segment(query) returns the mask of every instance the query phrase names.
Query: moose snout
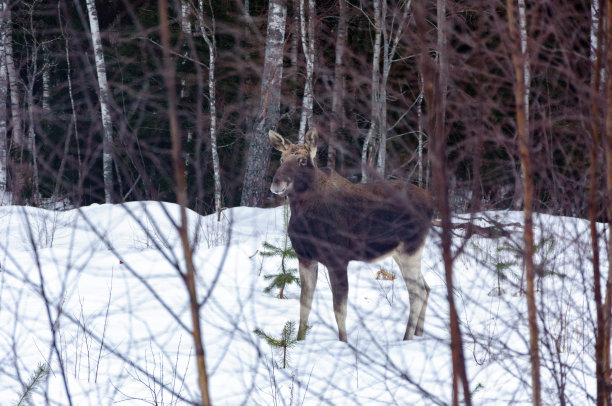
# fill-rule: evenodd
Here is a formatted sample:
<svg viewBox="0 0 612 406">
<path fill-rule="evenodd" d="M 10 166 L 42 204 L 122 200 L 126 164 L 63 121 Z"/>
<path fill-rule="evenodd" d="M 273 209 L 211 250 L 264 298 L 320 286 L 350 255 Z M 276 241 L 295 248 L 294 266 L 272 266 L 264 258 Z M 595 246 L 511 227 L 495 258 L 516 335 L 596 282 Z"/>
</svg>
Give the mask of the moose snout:
<svg viewBox="0 0 612 406">
<path fill-rule="evenodd" d="M 288 186 L 288 182 L 286 181 L 280 180 L 275 176 L 271 184 L 270 189 L 272 193 L 282 196 L 286 195 L 287 188 Z"/>
</svg>

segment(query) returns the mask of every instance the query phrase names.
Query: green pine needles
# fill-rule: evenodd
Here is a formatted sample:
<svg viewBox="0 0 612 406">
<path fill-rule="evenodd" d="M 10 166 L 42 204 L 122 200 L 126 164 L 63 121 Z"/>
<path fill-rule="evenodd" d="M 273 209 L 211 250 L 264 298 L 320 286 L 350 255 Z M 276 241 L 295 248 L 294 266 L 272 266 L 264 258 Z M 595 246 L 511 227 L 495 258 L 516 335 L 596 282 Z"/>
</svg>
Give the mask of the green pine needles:
<svg viewBox="0 0 612 406">
<path fill-rule="evenodd" d="M 258 328 L 254 330 L 255 334 L 266 341 L 272 348 L 281 352 L 282 354 L 282 368 L 286 368 L 289 360 L 288 350 L 296 345 L 297 341 L 297 337 L 295 333 L 295 322 L 289 320 L 285 325 L 281 334 L 280 338 L 275 338 Z"/>
<path fill-rule="evenodd" d="M 263 249 L 260 253 L 261 256 L 266 257 L 281 257 L 281 262 L 280 273 L 264 275 L 264 280 L 271 280 L 270 284 L 264 289 L 264 292 L 269 293 L 275 289 L 279 289 L 278 298 L 285 299 L 284 292 L 286 286 L 290 284 L 294 283 L 300 286 L 300 278 L 296 275 L 297 271 L 297 268 L 289 268 L 286 263 L 286 260 L 291 259 L 295 259 L 298 257 L 290 243 L 287 232 L 286 230 L 282 247 L 273 245 L 267 242 L 264 242 Z M 288 206 L 285 204 L 284 211 L 285 230 L 287 229 L 289 214 Z"/>
<path fill-rule="evenodd" d="M 49 371 L 47 364 L 40 363 L 37 367 L 36 371 L 32 375 L 24 388 L 22 393 L 20 394 L 19 399 L 16 404 L 18 406 L 28 405 L 31 404 L 31 400 L 32 394 L 48 375 Z"/>
</svg>

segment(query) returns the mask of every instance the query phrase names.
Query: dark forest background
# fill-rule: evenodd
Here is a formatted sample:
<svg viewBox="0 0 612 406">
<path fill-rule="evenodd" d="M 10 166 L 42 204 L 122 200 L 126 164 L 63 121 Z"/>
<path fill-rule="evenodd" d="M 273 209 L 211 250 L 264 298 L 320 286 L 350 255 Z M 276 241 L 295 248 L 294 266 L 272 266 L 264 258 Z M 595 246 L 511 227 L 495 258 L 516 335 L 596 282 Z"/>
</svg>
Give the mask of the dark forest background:
<svg viewBox="0 0 612 406">
<path fill-rule="evenodd" d="M 21 125 L 26 138 L 33 132 L 33 144 L 15 141 L 14 106 L 6 95 L 8 189 L 15 203 L 37 204 L 48 197 L 78 206 L 104 201 L 102 161 L 102 127 L 97 76 L 86 4 L 77 0 L 4 2 L 10 10 L 10 25 Z M 182 28 L 181 3 L 171 3 L 170 26 L 180 128 L 184 143 L 190 207 L 203 214 L 215 211 L 208 83 L 209 49 L 198 28 L 198 9 L 215 44 L 216 132 L 223 206 L 240 205 L 250 137 L 260 108 L 269 3 L 264 1 L 239 1 L 189 2 L 191 35 Z M 450 1 L 446 3 L 447 94 L 444 110 L 449 188 L 453 209 L 460 211 L 488 208 L 522 208 L 522 183 L 514 117 L 513 69 L 505 3 L 496 1 Z M 592 93 L 592 22 L 590 1 L 526 2 L 527 56 L 530 71 L 529 96 L 529 124 L 537 211 L 586 217 L 590 164 L 590 153 L 592 124 L 602 125 L 602 117 L 593 117 L 591 103 L 601 96 Z M 166 95 L 163 78 L 157 1 L 96 1 L 110 94 L 110 109 L 112 120 L 113 202 L 150 199 L 175 201 Z M 373 2 L 347 1 L 345 10 L 347 25 L 346 46 L 341 69 L 341 114 L 332 114 L 339 1 L 317 1 L 310 21 L 314 26 L 313 116 L 311 122 L 320 132 L 319 163 L 326 166 L 330 141 L 337 149 L 336 170 L 357 182 L 361 177 L 361 151 L 372 122 L 372 72 L 376 29 Z M 410 11 L 391 63 L 386 88 L 386 148 L 385 177 L 401 178 L 431 188 L 428 135 L 422 121 L 434 102 L 421 99 L 423 77 L 419 60 L 424 48 L 435 58 L 438 38 L 436 2 L 423 2 L 426 31 L 420 32 Z M 299 1 L 288 1 L 283 51 L 280 114 L 272 128 L 297 141 L 304 92 L 306 63 L 299 28 Z M 392 41 L 407 2 L 386 2 L 385 28 Z M 268 171 L 260 174 L 267 184 L 278 162 L 274 154 Z M 258 205 L 277 204 L 268 192 Z M 422 143 L 422 171 L 419 177 L 419 135 Z M 381 147 L 374 141 L 371 154 Z"/>
</svg>

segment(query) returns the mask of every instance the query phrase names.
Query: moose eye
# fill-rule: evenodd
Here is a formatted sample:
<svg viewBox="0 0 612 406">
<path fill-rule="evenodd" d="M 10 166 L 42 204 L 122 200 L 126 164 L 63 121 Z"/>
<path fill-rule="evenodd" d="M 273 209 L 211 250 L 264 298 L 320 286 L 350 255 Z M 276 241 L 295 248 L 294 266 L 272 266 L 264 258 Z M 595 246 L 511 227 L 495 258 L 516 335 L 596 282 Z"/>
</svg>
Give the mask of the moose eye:
<svg viewBox="0 0 612 406">
<path fill-rule="evenodd" d="M 307 159 L 303 157 L 302 157 L 298 159 L 298 162 L 300 166 L 306 166 L 307 163 Z"/>
</svg>

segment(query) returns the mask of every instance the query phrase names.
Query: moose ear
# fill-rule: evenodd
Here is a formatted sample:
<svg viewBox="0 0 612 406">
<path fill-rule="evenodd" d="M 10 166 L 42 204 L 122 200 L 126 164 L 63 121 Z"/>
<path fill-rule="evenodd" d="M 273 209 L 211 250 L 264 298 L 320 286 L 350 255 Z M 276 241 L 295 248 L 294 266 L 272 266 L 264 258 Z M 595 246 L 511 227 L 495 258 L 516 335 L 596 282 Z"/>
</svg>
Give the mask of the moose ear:
<svg viewBox="0 0 612 406">
<path fill-rule="evenodd" d="M 318 136 L 318 132 L 316 128 L 315 127 L 311 127 L 305 135 L 304 137 L 304 141 L 305 145 L 309 147 L 311 159 L 314 163 L 316 160 L 317 144 Z"/>
<path fill-rule="evenodd" d="M 290 144 L 292 143 L 288 141 L 278 133 L 270 129 L 269 134 L 269 139 L 272 145 L 276 150 L 281 151 L 281 152 L 286 150 Z"/>
</svg>

